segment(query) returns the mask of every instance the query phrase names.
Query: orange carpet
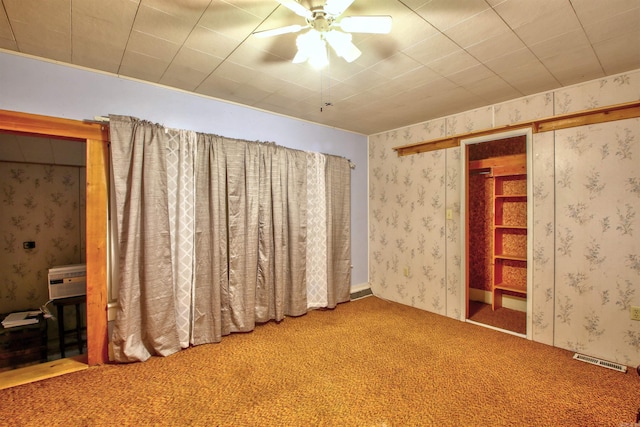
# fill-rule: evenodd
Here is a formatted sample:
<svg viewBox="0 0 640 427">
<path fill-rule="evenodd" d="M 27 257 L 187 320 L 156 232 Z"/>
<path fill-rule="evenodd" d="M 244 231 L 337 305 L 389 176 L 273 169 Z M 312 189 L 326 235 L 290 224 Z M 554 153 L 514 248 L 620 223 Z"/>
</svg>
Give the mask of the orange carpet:
<svg viewBox="0 0 640 427">
<path fill-rule="evenodd" d="M 102 366 L 0 391 L 0 425 L 15 426 L 199 425 L 220 426 L 612 426 L 618 427 L 633 422 L 640 403 L 640 381 L 634 370 L 625 374 L 573 360 L 570 352 L 373 297 L 342 304 L 332 311 L 314 311 L 304 316 L 259 326 L 254 332 L 226 337 L 221 343 L 195 347 L 165 358 L 155 357 L 144 363 Z"/>
</svg>

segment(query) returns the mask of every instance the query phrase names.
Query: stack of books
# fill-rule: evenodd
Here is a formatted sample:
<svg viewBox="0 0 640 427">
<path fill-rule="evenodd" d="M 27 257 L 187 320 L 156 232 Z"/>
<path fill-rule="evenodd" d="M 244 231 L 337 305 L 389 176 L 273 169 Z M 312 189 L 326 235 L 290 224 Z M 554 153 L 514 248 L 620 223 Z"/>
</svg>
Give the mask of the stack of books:
<svg viewBox="0 0 640 427">
<path fill-rule="evenodd" d="M 38 310 L 36 311 L 30 311 L 10 313 L 2 322 L 2 327 L 7 328 L 29 325 L 38 323 L 38 319 L 37 316 L 42 312 Z"/>
</svg>

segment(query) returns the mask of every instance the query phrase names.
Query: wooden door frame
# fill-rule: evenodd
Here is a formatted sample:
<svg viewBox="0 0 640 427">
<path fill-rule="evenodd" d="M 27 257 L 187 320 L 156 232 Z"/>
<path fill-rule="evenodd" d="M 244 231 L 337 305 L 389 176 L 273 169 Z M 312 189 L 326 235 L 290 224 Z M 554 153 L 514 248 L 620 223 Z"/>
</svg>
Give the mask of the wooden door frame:
<svg viewBox="0 0 640 427">
<path fill-rule="evenodd" d="M 502 132 L 479 136 L 460 140 L 461 178 L 461 189 L 463 193 L 461 199 L 461 219 L 460 236 L 464 252 L 461 258 L 461 275 L 464 288 L 462 294 L 463 301 L 461 302 L 463 321 L 468 321 L 469 313 L 469 276 L 468 272 L 469 260 L 469 238 L 467 233 L 469 217 L 468 207 L 469 203 L 468 172 L 468 146 L 473 144 L 487 142 L 521 136 L 526 138 L 527 187 L 527 194 L 529 203 L 527 203 L 527 226 L 529 230 L 527 240 L 527 305 L 526 338 L 532 340 L 533 300 L 533 261 L 533 203 L 532 158 L 532 145 L 533 133 L 531 128 L 523 128 Z M 500 330 L 507 333 L 510 331 Z M 522 335 L 514 333 L 514 335 Z"/>
<path fill-rule="evenodd" d="M 86 246 L 87 292 L 86 310 L 87 320 L 87 365 L 92 366 L 108 362 L 107 303 L 107 249 L 108 199 L 108 156 L 109 128 L 105 124 L 52 117 L 5 110 L 0 110 L 0 131 L 34 135 L 44 137 L 72 139 L 86 142 Z"/>
</svg>

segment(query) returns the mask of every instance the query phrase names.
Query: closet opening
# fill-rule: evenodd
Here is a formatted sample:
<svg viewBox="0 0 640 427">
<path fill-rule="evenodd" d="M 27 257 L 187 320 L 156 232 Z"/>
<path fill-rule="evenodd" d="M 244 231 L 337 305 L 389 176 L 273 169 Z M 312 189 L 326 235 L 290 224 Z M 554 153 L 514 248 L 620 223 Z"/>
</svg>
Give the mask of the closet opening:
<svg viewBox="0 0 640 427">
<path fill-rule="evenodd" d="M 81 356 L 85 363 L 67 364 L 72 358 L 59 359 L 43 364 L 14 369 L 1 373 L 0 388 L 4 388 L 57 375 L 86 367 L 104 363 L 108 360 L 107 315 L 107 261 L 108 143 L 109 139 L 108 127 L 98 123 L 80 121 L 5 110 L 0 110 L 0 133 L 54 139 L 58 145 L 64 142 L 84 145 L 85 167 L 85 176 L 83 181 L 85 205 L 85 217 L 83 223 L 85 245 L 83 249 L 86 266 L 86 301 L 82 315 L 86 323 L 86 343 L 84 343 L 86 353 Z M 15 150 L 16 144 L 10 141 L 2 144 L 1 150 L 5 152 Z M 31 298 L 35 303 L 41 299 L 31 294 L 26 297 Z M 36 240 L 36 249 L 44 249 Z M 68 222 L 63 220 L 62 227 L 67 226 Z M 18 242 L 20 250 L 22 250 L 22 242 Z M 46 369 L 37 369 L 42 365 Z M 46 283 L 47 278 L 40 278 Z M 56 198 L 58 191 L 54 191 Z M 34 184 L 42 183 L 40 180 Z"/>
<path fill-rule="evenodd" d="M 466 321 L 521 336 L 527 337 L 530 308 L 530 269 L 529 265 L 530 253 L 529 218 L 531 218 L 529 202 L 530 188 L 528 157 L 531 136 L 529 129 L 499 134 L 462 141 L 463 177 L 465 196 L 462 210 L 465 250 L 462 274 L 465 279 L 464 305 Z"/>
</svg>

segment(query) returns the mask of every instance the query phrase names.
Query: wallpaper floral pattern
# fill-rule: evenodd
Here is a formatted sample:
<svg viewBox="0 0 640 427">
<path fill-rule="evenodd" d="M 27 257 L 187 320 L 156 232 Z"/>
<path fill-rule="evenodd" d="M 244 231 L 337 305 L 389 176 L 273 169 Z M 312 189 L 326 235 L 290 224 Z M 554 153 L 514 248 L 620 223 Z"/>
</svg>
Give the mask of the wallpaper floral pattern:
<svg viewBox="0 0 640 427">
<path fill-rule="evenodd" d="M 49 267 L 84 262 L 85 171 L 83 167 L 0 162 L 1 199 L 0 224 L 1 243 L 0 250 L 0 270 L 2 274 L 0 281 L 0 313 L 37 308 L 48 301 L 47 275 Z M 35 241 L 36 249 L 23 249 L 24 241 Z"/>
<path fill-rule="evenodd" d="M 640 364 L 640 322 L 630 320 L 630 307 L 640 305 L 640 118 L 534 134 L 530 148 L 533 228 L 528 234 L 533 246 L 528 256 L 531 273 L 528 296 L 532 309 L 528 314 L 528 336 L 535 341 L 633 366 Z M 373 291 L 378 296 L 464 321 L 464 309 L 461 305 L 464 291 L 460 269 L 464 243 L 460 237 L 460 211 L 462 192 L 460 188 L 460 148 L 454 148 L 398 158 L 392 148 L 435 138 L 640 99 L 640 74 L 638 70 L 463 113 L 372 136 L 369 140 L 370 283 Z"/>
</svg>

